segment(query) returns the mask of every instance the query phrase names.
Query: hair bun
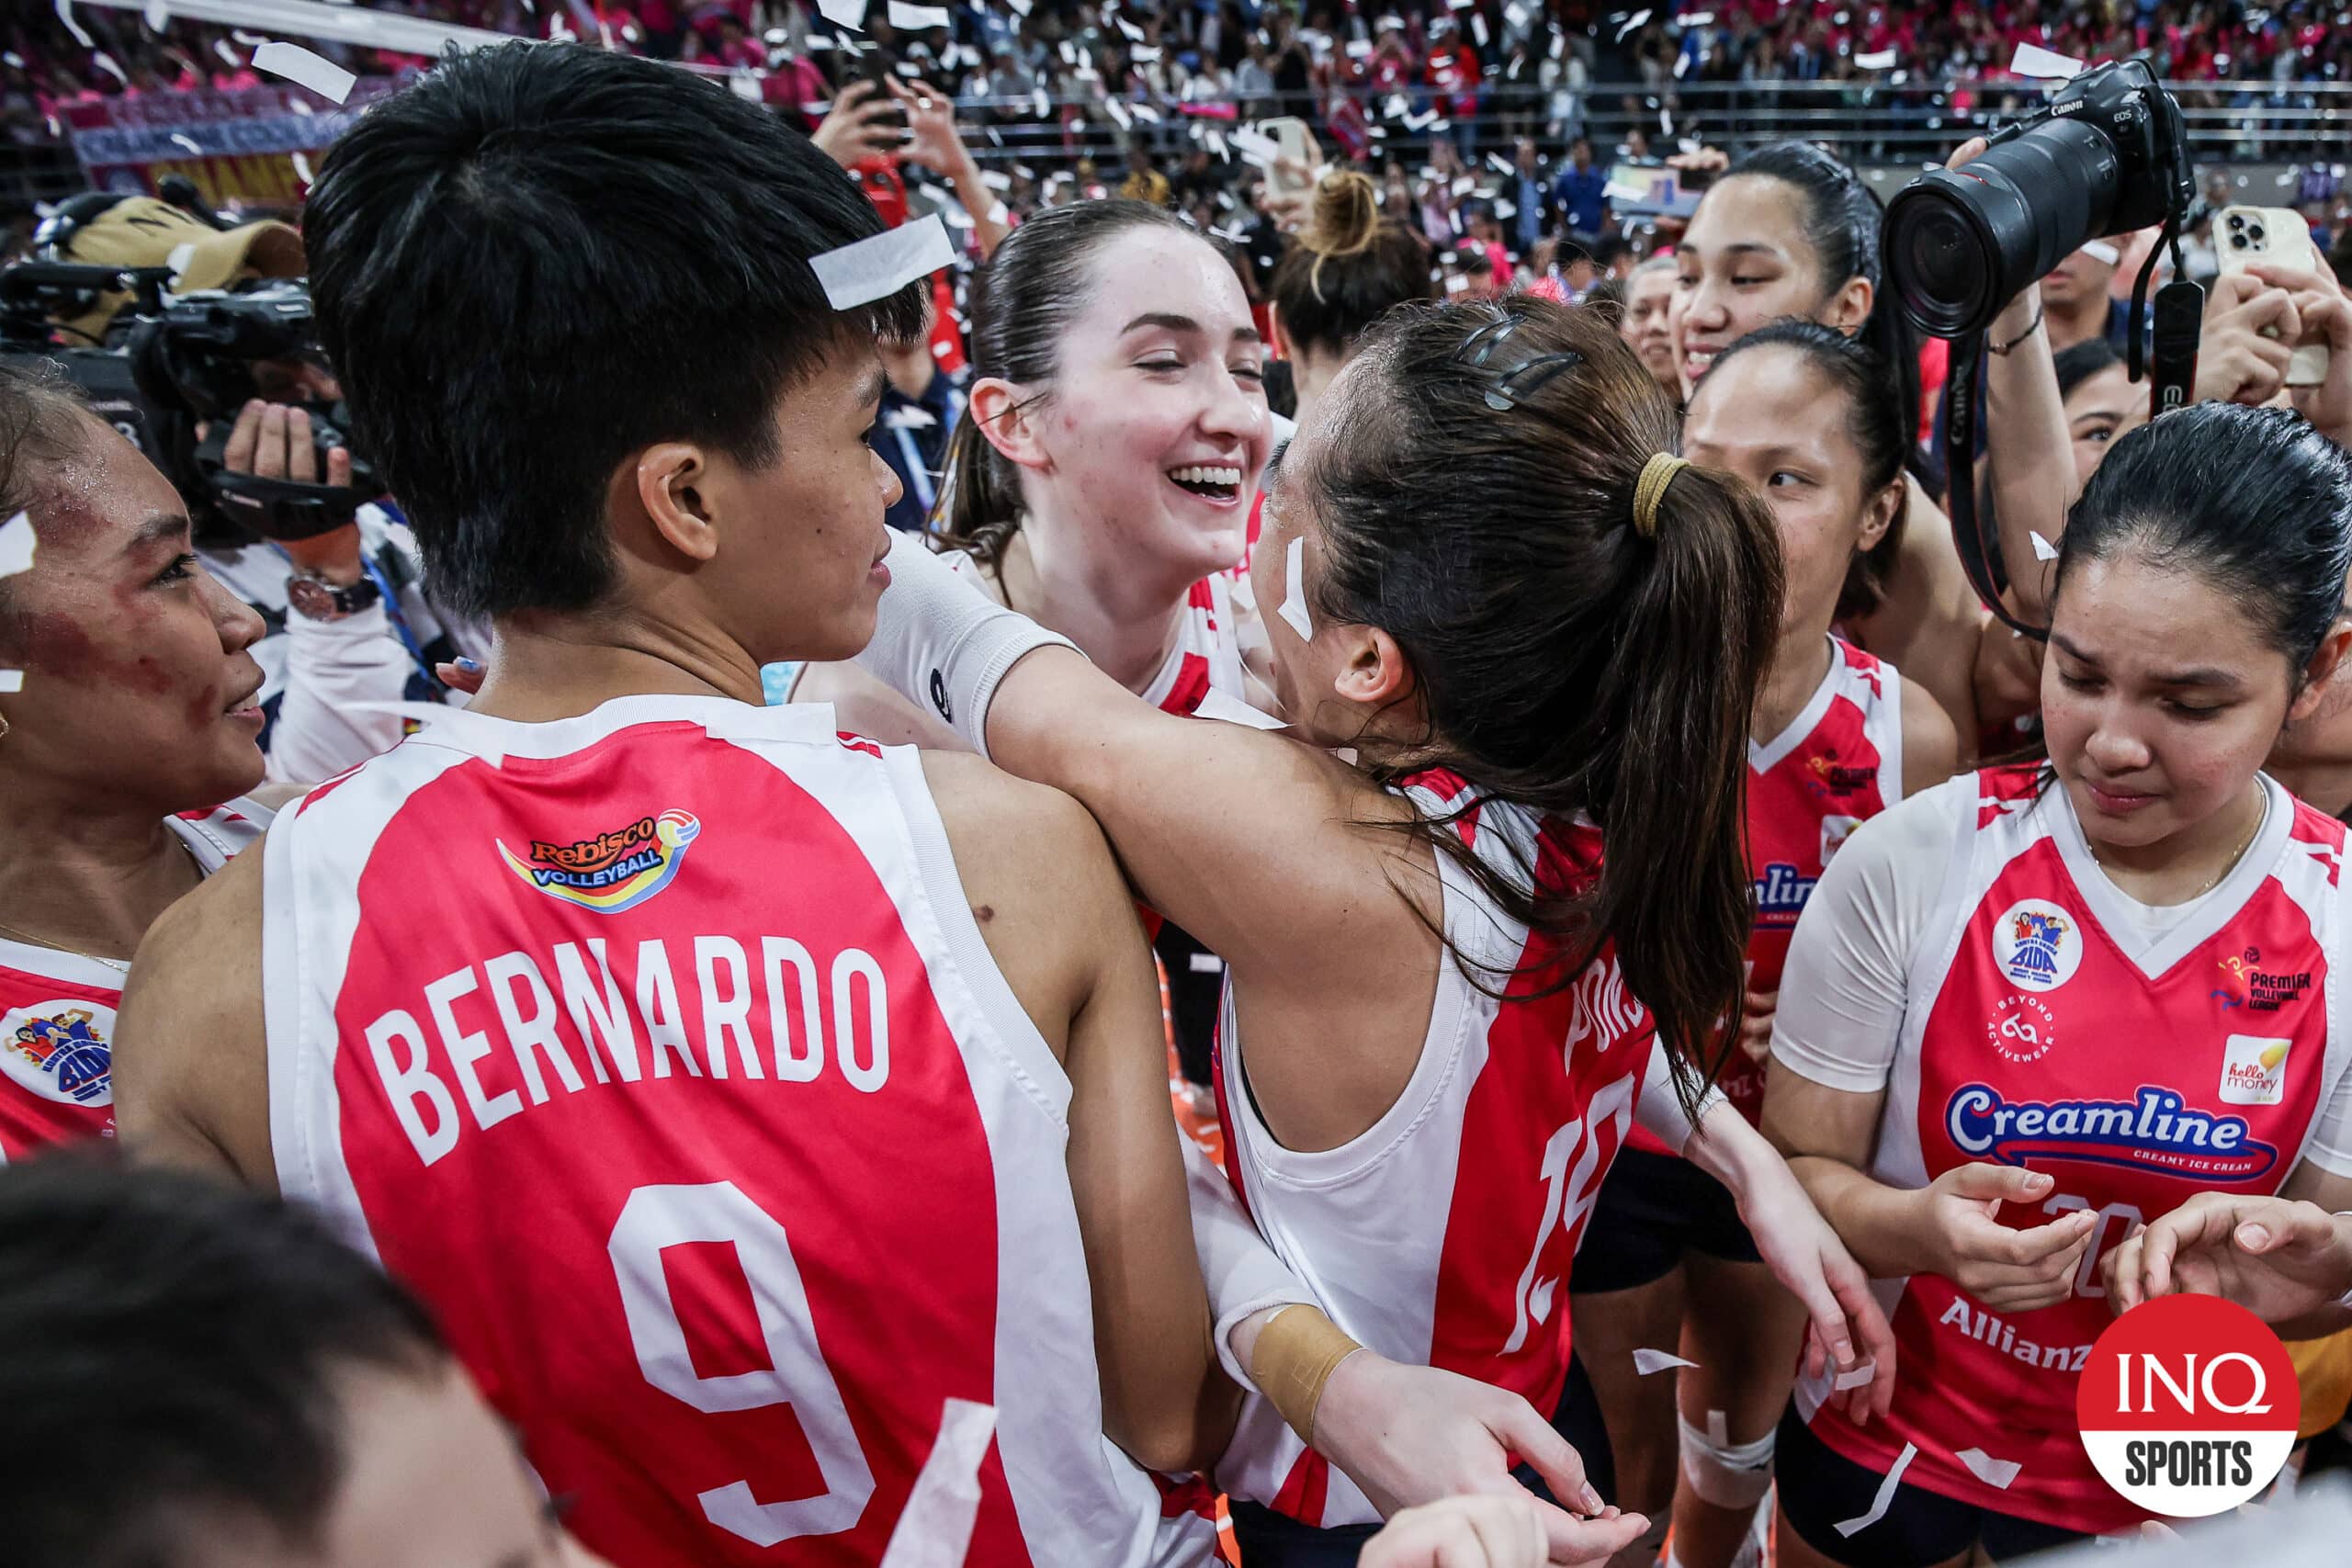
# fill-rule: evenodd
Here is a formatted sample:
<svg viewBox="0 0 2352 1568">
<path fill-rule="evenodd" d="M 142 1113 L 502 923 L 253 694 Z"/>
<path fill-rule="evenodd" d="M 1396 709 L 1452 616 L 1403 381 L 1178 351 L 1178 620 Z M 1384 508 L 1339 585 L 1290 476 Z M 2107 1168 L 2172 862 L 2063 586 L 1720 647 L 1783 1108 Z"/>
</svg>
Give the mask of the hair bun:
<svg viewBox="0 0 2352 1568">
<path fill-rule="evenodd" d="M 1368 251 L 1377 234 L 1381 213 L 1377 189 L 1369 176 L 1353 170 L 1334 170 L 1326 173 L 1315 188 L 1307 220 L 1297 236 L 1298 243 L 1320 257 L 1346 257 Z"/>
</svg>

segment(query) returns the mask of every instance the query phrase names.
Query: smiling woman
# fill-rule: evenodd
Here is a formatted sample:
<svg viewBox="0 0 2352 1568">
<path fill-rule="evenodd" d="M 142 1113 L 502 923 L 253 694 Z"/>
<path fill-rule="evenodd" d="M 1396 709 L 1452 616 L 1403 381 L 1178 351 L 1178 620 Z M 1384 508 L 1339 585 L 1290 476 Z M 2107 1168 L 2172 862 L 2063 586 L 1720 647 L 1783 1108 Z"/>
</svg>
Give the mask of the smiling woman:
<svg viewBox="0 0 2352 1568">
<path fill-rule="evenodd" d="M 0 1159 L 12 1160 L 53 1141 L 112 1133 L 111 1033 L 130 956 L 154 917 L 257 835 L 269 812 L 238 796 L 262 781 L 260 670 L 245 650 L 262 633 L 260 617 L 207 577 L 191 552 L 188 520 L 172 487 L 119 434 L 85 409 L 58 380 L 0 366 L 0 519 L 24 515 L 36 541 L 30 569 L 0 580 L 0 667 L 20 671 L 21 688 L 0 697 Z"/>
</svg>

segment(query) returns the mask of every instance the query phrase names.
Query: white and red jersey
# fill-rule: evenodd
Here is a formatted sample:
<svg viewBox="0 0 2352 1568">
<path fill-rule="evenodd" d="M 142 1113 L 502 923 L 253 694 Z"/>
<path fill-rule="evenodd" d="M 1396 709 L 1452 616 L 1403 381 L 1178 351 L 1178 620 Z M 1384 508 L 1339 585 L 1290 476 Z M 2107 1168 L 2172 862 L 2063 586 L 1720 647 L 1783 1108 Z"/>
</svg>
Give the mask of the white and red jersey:
<svg viewBox="0 0 2352 1568">
<path fill-rule="evenodd" d="M 128 967 L 32 943 L 0 938 L 0 1163 L 20 1159 L 53 1144 L 115 1135 L 115 1121 L 110 1075 L 111 1041 Z M 164 824 L 187 849 L 203 876 L 209 876 L 267 829 L 270 809 L 242 798 L 216 807 L 166 818 Z"/>
<path fill-rule="evenodd" d="M 1455 1371 L 1518 1393 L 1546 1412 L 1556 1404 L 1566 1377 L 1570 1264 L 1601 1181 L 1631 1123 L 1655 1042 L 1651 1017 L 1626 990 L 1613 950 L 1606 946 L 1567 987 L 1535 995 L 1557 978 L 1555 943 L 1510 919 L 1451 858 L 1439 854 L 1446 939 L 1474 968 L 1444 956 L 1421 1055 L 1406 1089 L 1377 1123 L 1344 1146 L 1310 1154 L 1283 1149 L 1264 1124 L 1248 1094 L 1248 1055 L 1227 992 L 1217 1086 L 1231 1178 L 1265 1238 L 1345 1332 L 1387 1358 Z M 1269 1401 L 1251 1394 L 1218 1475 L 1227 1491 L 1315 1526 L 1373 1522 L 1380 1516 L 1353 1483 L 1300 1443 Z M 1484 863 L 1513 880 L 1572 891 L 1599 874 L 1600 832 L 1489 800 L 1453 827 Z M 1430 773 L 1408 781 L 1408 794 L 1432 818 L 1457 807 L 1471 787 L 1452 773 Z"/>
<path fill-rule="evenodd" d="M 1765 743 L 1750 739 L 1744 815 L 1755 911 L 1747 950 L 1747 989 L 1777 993 L 1792 934 L 1811 892 L 1838 847 L 1860 824 L 1899 801 L 1902 795 L 1901 677 L 1894 667 L 1833 635 L 1828 671 L 1804 707 L 1779 736 Z M 1725 1062 L 1716 1086 L 1753 1125 L 1760 1122 L 1767 1066 L 1736 1048 Z M 1637 1124 L 1629 1146 L 1653 1153 L 1666 1152 L 1664 1144 Z"/>
<path fill-rule="evenodd" d="M 1232 600 L 1232 578 L 1219 572 L 1194 583 L 1188 592 L 1176 641 L 1152 679 L 1137 694 L 1150 704 L 1178 716 L 1193 716 L 1212 690 L 1238 702 L 1248 703 L 1238 611 Z M 949 551 L 941 556 L 956 574 L 982 581 L 984 592 L 1001 602 L 1001 592 L 986 580 L 985 569 L 967 552 Z"/>
<path fill-rule="evenodd" d="M 1882 1472 L 1915 1445 L 1905 1481 L 1964 1503 L 2089 1533 L 2124 1529 L 2144 1515 L 2098 1478 L 2077 1435 L 2076 1386 L 2093 1342 L 2112 1317 L 2098 1277 L 2104 1250 L 2200 1190 L 2273 1194 L 2309 1151 L 2346 1072 L 2346 1032 L 2332 1025 L 2347 915 L 2341 878 L 2346 829 L 2266 779 L 2267 818 L 2235 869 L 2198 902 L 2158 911 L 2132 904 L 2098 870 L 2064 789 L 2028 767 L 1984 770 L 1905 807 L 1904 830 L 1921 830 L 1918 877 L 1940 887 L 1917 927 L 1871 1174 L 1893 1187 L 1918 1190 L 1954 1167 L 1978 1161 L 2031 1168 L 2054 1179 L 2054 1194 L 2039 1205 L 2003 1205 L 2000 1223 L 2027 1229 L 2083 1208 L 2100 1219 L 2066 1302 L 2034 1311 L 1994 1312 L 1940 1276 L 1881 1282 L 1901 1351 L 1892 1411 L 1859 1428 L 1801 1385 L 1798 1408 L 1830 1448 Z M 1921 811 L 1944 812 L 1947 833 L 1917 821 Z M 1775 1051 L 1802 1073 L 1812 1070 L 1778 1041 Z"/>
<path fill-rule="evenodd" d="M 1159 1489 L 1104 1438 L 1085 1258 L 1066 1166 L 1069 1081 L 991 959 L 967 903 L 916 751 L 836 734 L 831 708 L 645 695 L 557 723 L 526 726 L 454 710 L 282 816 L 266 859 L 265 956 L 273 1143 L 280 1182 L 423 1296 L 589 1547 L 619 1563 L 867 1565 L 879 1559 L 954 1399 L 997 1407 L 969 1558 L 975 1562 L 1135 1565 L 1205 1561 L 1213 1528 L 1193 1516 L 1162 1521 Z"/>
</svg>

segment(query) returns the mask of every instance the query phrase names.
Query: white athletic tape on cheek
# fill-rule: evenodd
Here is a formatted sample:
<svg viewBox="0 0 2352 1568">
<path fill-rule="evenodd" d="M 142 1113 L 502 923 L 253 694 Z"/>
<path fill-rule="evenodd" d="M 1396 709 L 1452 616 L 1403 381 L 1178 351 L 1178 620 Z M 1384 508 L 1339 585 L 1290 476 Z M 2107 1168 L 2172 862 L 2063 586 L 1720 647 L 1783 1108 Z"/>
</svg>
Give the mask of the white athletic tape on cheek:
<svg viewBox="0 0 2352 1568">
<path fill-rule="evenodd" d="M 1917 1445 L 1906 1442 L 1899 1457 L 1883 1479 L 1874 1495 L 1870 1509 L 1859 1517 L 1836 1523 L 1835 1528 L 1841 1536 L 1849 1538 L 1876 1523 L 1888 1512 L 1902 1477 L 1917 1453 Z"/>
<path fill-rule="evenodd" d="M 1697 1363 L 1667 1352 L 1645 1348 L 1638 1348 L 1632 1351 L 1637 1375 L 1646 1376 L 1669 1368 L 1697 1368 Z"/>
<path fill-rule="evenodd" d="M 2033 552 L 2038 561 L 2051 561 L 2058 558 L 2059 551 L 2038 531 L 2030 531 Z"/>
<path fill-rule="evenodd" d="M 27 512 L 20 511 L 4 524 L 0 524 L 0 578 L 28 570 L 33 566 L 37 545 L 37 537 Z"/>
<path fill-rule="evenodd" d="M 952 263 L 955 253 L 944 224 L 935 214 L 812 257 L 809 264 L 833 309 L 842 311 L 880 299 Z"/>
<path fill-rule="evenodd" d="M 1261 729 L 1273 730 L 1286 728 L 1283 720 L 1263 712 L 1249 704 L 1213 688 L 1203 698 L 1193 711 L 1193 716 L 1203 719 L 1219 720 Z"/>
<path fill-rule="evenodd" d="M 1833 1381 L 1833 1393 L 1870 1384 L 1875 1378 L 1875 1361 L 1864 1360 L 1850 1370 L 1837 1373 Z"/>
<path fill-rule="evenodd" d="M 2007 1490 L 2021 1471 L 2020 1463 L 1993 1458 L 1980 1449 L 1971 1448 L 1958 1452 L 1955 1456 L 1978 1480 L 1996 1488 Z"/>
<path fill-rule="evenodd" d="M 253 68 L 299 84 L 339 105 L 345 102 L 356 80 L 355 74 L 301 46 L 273 40 L 262 43 L 254 51 L 252 62 Z"/>
<path fill-rule="evenodd" d="M 2083 61 L 2021 41 L 2017 47 L 2010 67 L 2011 73 L 2022 76 L 2045 79 L 2065 79 L 2080 73 L 2084 68 Z"/>
<path fill-rule="evenodd" d="M 1303 537 L 1294 537 L 1288 544 L 1285 556 L 1286 580 L 1284 596 L 1276 612 L 1303 640 L 1311 641 L 1314 634 L 1301 587 L 1303 573 Z"/>
<path fill-rule="evenodd" d="M 959 1568 L 966 1561 L 980 1497 L 978 1472 L 989 1447 L 997 1421 L 995 1406 L 950 1398 L 945 1403 L 940 1433 L 922 1466 L 880 1562 L 879 1568 Z"/>
</svg>

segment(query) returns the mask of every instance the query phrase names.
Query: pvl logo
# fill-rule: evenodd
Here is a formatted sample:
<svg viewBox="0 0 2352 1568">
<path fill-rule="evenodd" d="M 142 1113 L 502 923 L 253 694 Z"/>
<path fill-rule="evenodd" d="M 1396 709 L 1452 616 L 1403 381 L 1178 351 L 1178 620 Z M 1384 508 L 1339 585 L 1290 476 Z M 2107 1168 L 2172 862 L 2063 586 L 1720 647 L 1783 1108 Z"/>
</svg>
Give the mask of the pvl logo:
<svg viewBox="0 0 2352 1568">
<path fill-rule="evenodd" d="M 2176 1517 L 2199 1517 L 2224 1512 L 2256 1496 L 2277 1478 L 2294 1444 L 2301 1404 L 2294 1367 L 2278 1336 L 2249 1311 L 2208 1295 L 2175 1295 L 2143 1303 L 2109 1325 L 2095 1343 L 2077 1386 L 2077 1416 L 2085 1448 L 2102 1477 L 2121 1495 L 2152 1512 Z"/>
</svg>

